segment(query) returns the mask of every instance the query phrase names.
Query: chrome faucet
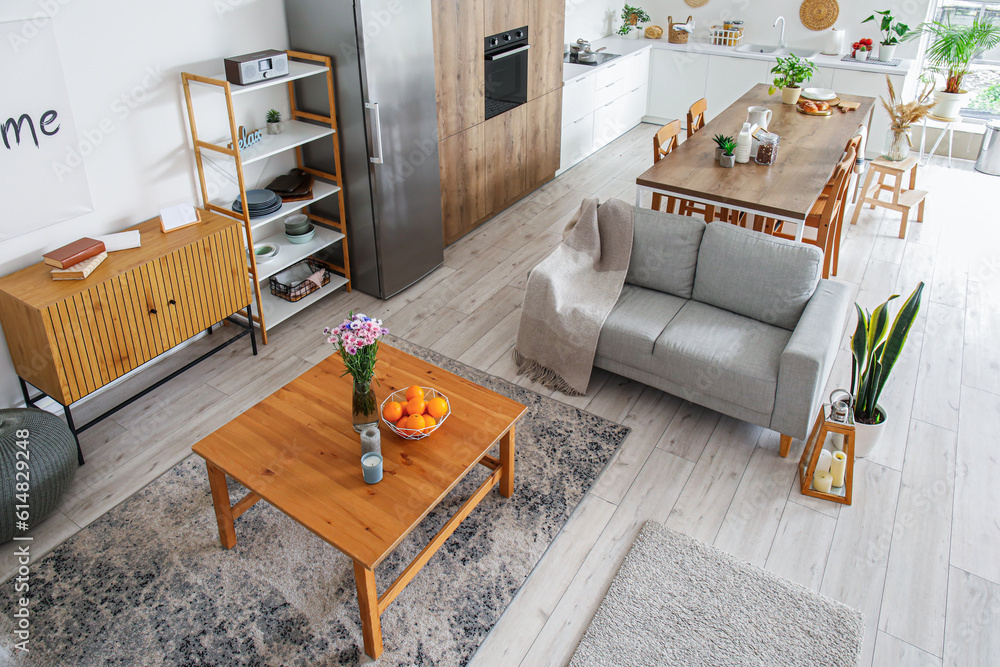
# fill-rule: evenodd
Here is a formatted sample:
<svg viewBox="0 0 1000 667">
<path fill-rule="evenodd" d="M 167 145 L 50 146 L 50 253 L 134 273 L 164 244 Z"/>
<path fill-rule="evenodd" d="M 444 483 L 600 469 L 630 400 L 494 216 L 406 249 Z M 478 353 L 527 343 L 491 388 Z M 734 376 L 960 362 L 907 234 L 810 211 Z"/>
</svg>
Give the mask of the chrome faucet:
<svg viewBox="0 0 1000 667">
<path fill-rule="evenodd" d="M 779 48 L 786 48 L 786 43 L 784 35 L 785 24 L 785 20 L 783 16 L 779 16 L 776 20 L 772 27 L 777 27 L 779 20 L 781 23 L 781 30 L 779 40 Z"/>
</svg>

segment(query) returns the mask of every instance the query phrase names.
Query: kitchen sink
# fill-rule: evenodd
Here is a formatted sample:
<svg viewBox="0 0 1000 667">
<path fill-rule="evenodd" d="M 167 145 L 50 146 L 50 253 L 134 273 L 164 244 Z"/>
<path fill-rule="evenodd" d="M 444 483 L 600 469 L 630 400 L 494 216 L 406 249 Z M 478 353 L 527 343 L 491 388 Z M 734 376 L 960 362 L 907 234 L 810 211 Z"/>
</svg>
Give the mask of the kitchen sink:
<svg viewBox="0 0 1000 667">
<path fill-rule="evenodd" d="M 813 49 L 801 47 L 780 47 L 775 45 L 753 44 L 745 44 L 735 48 L 735 52 L 760 54 L 785 57 L 793 53 L 798 57 L 807 59 L 816 56 L 819 52 Z"/>
<path fill-rule="evenodd" d="M 794 54 L 800 58 L 804 58 L 807 59 L 812 58 L 819 54 L 817 50 L 801 47 L 787 47 L 781 50 L 777 55 L 781 55 Z"/>
</svg>

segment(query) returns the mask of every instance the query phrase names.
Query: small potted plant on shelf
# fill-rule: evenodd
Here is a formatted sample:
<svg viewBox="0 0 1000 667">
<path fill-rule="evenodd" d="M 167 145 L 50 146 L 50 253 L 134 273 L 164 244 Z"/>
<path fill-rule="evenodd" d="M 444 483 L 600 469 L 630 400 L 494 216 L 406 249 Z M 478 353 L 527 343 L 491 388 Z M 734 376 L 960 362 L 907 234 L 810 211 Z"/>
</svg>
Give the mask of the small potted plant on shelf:
<svg viewBox="0 0 1000 667">
<path fill-rule="evenodd" d="M 881 15 L 880 24 L 881 40 L 880 38 L 878 59 L 887 62 L 893 60 L 895 56 L 895 52 L 899 42 L 909 30 L 908 25 L 897 21 L 892 15 L 890 10 L 875 11 L 875 13 L 861 22 L 864 23 L 871 22 L 876 20 L 876 14 Z"/>
<path fill-rule="evenodd" d="M 732 142 L 735 146 L 735 141 L 733 137 L 719 134 L 716 134 L 713 139 L 717 146 L 715 153 L 715 160 L 719 162 L 724 152 L 724 148 L 727 141 Z"/>
<path fill-rule="evenodd" d="M 867 38 L 863 38 L 852 44 L 852 57 L 856 60 L 861 60 L 863 61 L 868 59 L 873 48 L 873 40 Z"/>
<path fill-rule="evenodd" d="M 635 7 L 625 4 L 621 13 L 622 25 L 617 32 L 624 37 L 637 38 L 643 32 L 639 27 L 639 23 L 647 23 L 651 20 L 649 15 L 640 7 Z"/>
<path fill-rule="evenodd" d="M 266 114 L 266 129 L 268 135 L 275 135 L 280 134 L 282 129 L 281 122 L 281 115 L 279 111 L 272 108 Z"/>
<path fill-rule="evenodd" d="M 854 399 L 853 409 L 855 421 L 855 457 L 863 458 L 871 454 L 879 440 L 889 417 L 878 401 L 887 380 L 904 347 L 907 337 L 919 310 L 924 283 L 920 282 L 899 311 L 890 328 L 888 304 L 900 295 L 893 295 L 871 313 L 856 304 L 858 319 L 856 330 L 851 339 L 852 365 L 851 394 Z"/>
<path fill-rule="evenodd" d="M 972 60 L 982 53 L 1000 46 L 1000 27 L 985 19 L 977 17 L 971 25 L 953 25 L 949 22 L 936 21 L 923 24 L 907 35 L 906 40 L 915 39 L 923 34 L 928 34 L 931 40 L 926 52 L 926 58 L 931 72 L 942 75 L 946 80 L 943 89 L 935 91 L 936 104 L 932 114 L 937 117 L 952 119 L 957 118 L 969 94 L 962 87 L 964 77 L 970 72 Z"/>
<path fill-rule="evenodd" d="M 725 168 L 732 168 L 735 163 L 735 151 L 738 143 L 730 137 L 726 137 L 720 146 L 722 153 L 720 160 L 720 165 Z"/>
<path fill-rule="evenodd" d="M 769 94 L 773 94 L 778 89 L 782 89 L 782 96 L 784 104 L 795 104 L 798 100 L 801 90 L 801 84 L 809 80 L 816 71 L 816 65 L 809 60 L 800 58 L 790 53 L 787 58 L 778 57 L 776 66 L 769 71 L 776 75 L 769 90 Z"/>
</svg>

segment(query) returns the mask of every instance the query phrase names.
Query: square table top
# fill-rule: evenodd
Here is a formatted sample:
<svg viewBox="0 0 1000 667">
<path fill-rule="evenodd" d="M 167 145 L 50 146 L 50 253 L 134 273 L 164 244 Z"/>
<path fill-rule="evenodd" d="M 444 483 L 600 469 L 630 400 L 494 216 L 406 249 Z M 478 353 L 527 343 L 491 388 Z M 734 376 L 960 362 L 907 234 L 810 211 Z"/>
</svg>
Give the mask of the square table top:
<svg viewBox="0 0 1000 667">
<path fill-rule="evenodd" d="M 452 411 L 444 424 L 428 437 L 414 442 L 401 439 L 380 421 L 384 480 L 371 486 L 362 481 L 360 436 L 353 428 L 351 418 L 352 379 L 335 353 L 193 446 L 195 452 L 351 558 L 373 569 L 474 466 L 527 409 L 521 404 L 381 342 L 378 353 L 375 391 L 379 404 L 389 393 L 415 384 L 440 390 L 449 400 Z"/>
<path fill-rule="evenodd" d="M 839 95 L 842 101 L 860 103 L 858 110 L 842 113 L 834 108 L 831 116 L 810 116 L 798 112 L 795 105 L 782 104 L 780 95 L 769 96 L 767 84 L 758 84 L 637 178 L 637 184 L 682 196 L 686 194 L 707 199 L 716 203 L 796 220 L 805 219 L 843 155 L 846 144 L 866 121 L 875 103 L 874 97 Z M 736 137 L 747 117 L 749 106 L 765 106 L 773 111 L 768 131 L 780 135 L 776 164 L 769 166 L 755 164 L 753 155 L 748 164 L 736 164 L 732 169 L 722 168 L 714 158 L 716 145 L 712 138 L 716 133 Z"/>
</svg>

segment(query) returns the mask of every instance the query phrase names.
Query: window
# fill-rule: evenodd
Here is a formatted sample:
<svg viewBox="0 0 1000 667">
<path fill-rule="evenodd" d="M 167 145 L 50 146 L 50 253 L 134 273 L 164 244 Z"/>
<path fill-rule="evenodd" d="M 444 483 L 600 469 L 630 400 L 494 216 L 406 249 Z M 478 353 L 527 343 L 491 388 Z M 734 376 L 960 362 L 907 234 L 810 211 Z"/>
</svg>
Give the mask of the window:
<svg viewBox="0 0 1000 667">
<path fill-rule="evenodd" d="M 961 112 L 964 117 L 989 119 L 1000 117 L 1000 47 L 981 53 L 973 62 L 971 71 L 964 79 L 963 86 L 970 94 L 966 106 Z M 976 18 L 984 19 L 1000 26 L 1000 1 L 974 0 L 938 0 L 934 14 L 934 20 L 955 25 L 971 25 Z"/>
</svg>

